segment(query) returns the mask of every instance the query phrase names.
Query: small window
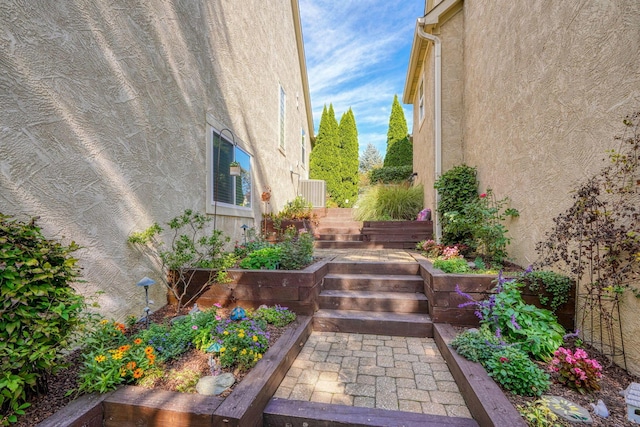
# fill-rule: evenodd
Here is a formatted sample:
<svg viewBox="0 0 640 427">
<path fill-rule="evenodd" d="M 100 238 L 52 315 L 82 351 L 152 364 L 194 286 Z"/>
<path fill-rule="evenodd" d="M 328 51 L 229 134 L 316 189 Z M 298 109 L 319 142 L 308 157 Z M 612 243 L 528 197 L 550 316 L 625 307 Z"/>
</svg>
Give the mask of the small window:
<svg viewBox="0 0 640 427">
<path fill-rule="evenodd" d="M 305 133 L 304 129 L 302 129 L 301 134 L 301 164 L 304 168 L 306 164 L 305 160 L 306 160 L 306 148 L 305 141 L 306 143 Z"/>
<path fill-rule="evenodd" d="M 419 96 L 418 103 L 419 119 L 420 123 L 423 120 L 425 112 L 424 111 L 424 94 L 423 81 L 421 81 L 419 87 L 419 91 L 418 98 Z"/>
<path fill-rule="evenodd" d="M 212 161 L 211 170 L 213 171 L 212 178 L 212 201 L 230 205 L 251 208 L 251 192 L 252 184 L 251 173 L 251 156 L 226 138 L 224 132 L 221 138 L 217 131 L 213 129 L 212 142 Z M 240 176 L 234 176 L 230 175 L 230 162 L 238 162 L 240 165 Z"/>
<path fill-rule="evenodd" d="M 286 94 L 283 87 L 280 84 L 279 91 L 279 148 L 283 150 L 285 149 L 285 114 L 286 98 Z"/>
</svg>

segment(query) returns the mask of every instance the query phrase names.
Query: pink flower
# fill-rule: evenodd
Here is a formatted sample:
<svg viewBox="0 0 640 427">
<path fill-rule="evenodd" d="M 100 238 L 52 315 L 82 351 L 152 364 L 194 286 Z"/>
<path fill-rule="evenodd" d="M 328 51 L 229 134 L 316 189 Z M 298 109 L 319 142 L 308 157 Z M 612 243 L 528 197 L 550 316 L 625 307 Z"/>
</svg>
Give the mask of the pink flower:
<svg viewBox="0 0 640 427">
<path fill-rule="evenodd" d="M 212 305 L 218 308 L 221 308 L 222 307 L 220 303 L 215 303 Z"/>
<path fill-rule="evenodd" d="M 579 348 L 577 349 L 576 349 L 574 353 L 574 357 L 577 359 L 586 359 L 588 355 L 587 354 L 583 349 Z"/>
<path fill-rule="evenodd" d="M 215 320 L 219 320 L 218 321 L 222 319 L 221 316 L 215 316 Z"/>
<path fill-rule="evenodd" d="M 198 328 L 198 326 L 196 325 L 192 325 L 192 329 L 195 330 L 199 329 Z"/>
<path fill-rule="evenodd" d="M 482 198 L 484 198 L 488 195 L 485 193 L 481 193 L 479 197 Z"/>
<path fill-rule="evenodd" d="M 501 363 L 509 362 L 509 359 L 508 358 L 503 356 L 504 357 L 500 357 L 500 359 L 499 359 Z"/>
</svg>

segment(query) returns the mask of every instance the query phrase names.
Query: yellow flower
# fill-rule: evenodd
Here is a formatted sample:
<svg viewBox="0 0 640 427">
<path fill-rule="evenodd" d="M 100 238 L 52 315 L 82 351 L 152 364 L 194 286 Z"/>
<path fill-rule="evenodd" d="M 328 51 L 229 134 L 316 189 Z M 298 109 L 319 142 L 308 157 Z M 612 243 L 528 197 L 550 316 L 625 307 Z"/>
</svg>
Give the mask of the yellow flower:
<svg viewBox="0 0 640 427">
<path fill-rule="evenodd" d="M 221 353 L 225 351 L 226 349 L 226 347 L 221 347 L 220 351 Z"/>
<path fill-rule="evenodd" d="M 112 358 L 115 360 L 119 360 L 122 359 L 123 355 L 124 354 L 120 351 L 117 351 L 112 354 Z"/>
<path fill-rule="evenodd" d="M 235 348 L 234 346 L 232 349 L 233 352 L 236 352 L 237 350 L 236 346 Z"/>
<path fill-rule="evenodd" d="M 258 359 L 262 359 L 262 354 L 259 353 L 258 355 Z"/>
<path fill-rule="evenodd" d="M 96 356 L 94 360 L 99 363 L 104 362 L 106 359 L 107 358 L 103 355 L 100 355 Z"/>
<path fill-rule="evenodd" d="M 240 333 L 244 334 L 245 330 L 244 332 L 244 329 L 240 329 L 239 332 Z"/>
<path fill-rule="evenodd" d="M 121 368 L 119 374 L 120 372 L 120 375 L 121 377 L 125 377 L 126 375 L 126 370 L 123 368 Z"/>
<path fill-rule="evenodd" d="M 110 320 L 104 319 L 99 323 L 103 325 L 104 325 L 110 322 L 108 321 Z"/>
<path fill-rule="evenodd" d="M 244 338 L 245 336 L 245 334 L 241 332 L 238 334 L 239 339 L 240 338 Z"/>
<path fill-rule="evenodd" d="M 252 339 L 255 343 L 256 342 L 258 341 L 258 337 L 255 335 L 253 335 Z"/>
<path fill-rule="evenodd" d="M 245 349 L 243 349 L 241 353 L 242 355 L 246 355 L 247 354 L 247 350 Z"/>
<path fill-rule="evenodd" d="M 228 335 L 229 333 L 226 329 L 223 333 L 223 335 Z"/>
</svg>

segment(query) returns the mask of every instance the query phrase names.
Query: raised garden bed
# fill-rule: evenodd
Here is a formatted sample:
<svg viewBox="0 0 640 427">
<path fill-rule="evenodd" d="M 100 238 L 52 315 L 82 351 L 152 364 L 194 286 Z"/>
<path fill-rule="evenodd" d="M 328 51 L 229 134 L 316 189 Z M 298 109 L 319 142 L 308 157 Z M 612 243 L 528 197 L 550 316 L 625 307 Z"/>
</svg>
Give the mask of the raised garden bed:
<svg viewBox="0 0 640 427">
<path fill-rule="evenodd" d="M 474 307 L 459 308 L 458 305 L 468 301 L 456 292 L 456 285 L 463 292 L 471 296 L 478 301 L 486 298 L 495 286 L 497 275 L 473 274 L 447 274 L 438 269 L 434 268 L 432 263 L 420 254 L 414 254 L 414 258 L 420 263 L 420 273 L 424 280 L 424 292 L 428 299 L 429 313 L 434 323 L 446 323 L 463 326 L 478 326 L 478 319 L 474 313 Z M 571 292 L 568 302 L 559 307 L 556 313 L 559 322 L 566 330 L 573 331 L 575 327 L 575 304 L 576 290 L 574 285 Z M 542 308 L 538 295 L 523 287 L 522 293 L 524 301 Z"/>
<path fill-rule="evenodd" d="M 317 297 L 320 291 L 322 281 L 327 272 L 327 265 L 332 258 L 326 258 L 318 261 L 301 270 L 255 270 L 233 269 L 227 270 L 232 282 L 224 284 L 212 284 L 196 301 L 199 307 L 211 307 L 215 302 L 224 305 L 237 305 L 246 308 L 255 308 L 263 304 L 270 305 L 278 304 L 286 307 L 300 315 L 313 315 L 318 308 Z M 196 269 L 189 288 L 196 289 L 201 289 L 203 284 L 210 278 L 210 270 Z M 175 303 L 175 299 L 172 294 L 168 292 L 169 303 Z M 188 294 L 187 299 L 192 296 Z"/>
<path fill-rule="evenodd" d="M 69 405 L 39 425 L 40 427 L 67 426 L 79 427 L 108 426 L 118 427 L 137 426 L 220 426 L 256 426 L 262 424 L 263 410 L 303 346 L 311 332 L 311 317 L 299 316 L 295 322 L 295 326 L 283 334 L 256 365 L 225 399 L 216 397 L 153 390 L 132 386 L 123 387 L 109 394 L 84 396 Z"/>
</svg>

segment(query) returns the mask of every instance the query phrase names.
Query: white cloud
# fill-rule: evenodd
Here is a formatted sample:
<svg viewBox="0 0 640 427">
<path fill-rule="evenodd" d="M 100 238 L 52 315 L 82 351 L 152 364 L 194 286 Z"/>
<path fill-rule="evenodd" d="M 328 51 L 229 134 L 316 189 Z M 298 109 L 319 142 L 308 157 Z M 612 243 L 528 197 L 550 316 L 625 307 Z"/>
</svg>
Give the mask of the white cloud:
<svg viewBox="0 0 640 427">
<path fill-rule="evenodd" d="M 314 124 L 318 126 L 324 104 L 333 104 L 337 120 L 349 107 L 353 109 L 358 127 L 361 148 L 371 141 L 384 154 L 389 116 L 394 93 L 401 98 L 416 19 L 423 13 L 424 0 L 347 0 L 343 1 L 327 0 L 300 0 L 300 6 L 314 118 Z M 411 107 L 404 105 L 405 113 L 411 132 Z"/>
</svg>

